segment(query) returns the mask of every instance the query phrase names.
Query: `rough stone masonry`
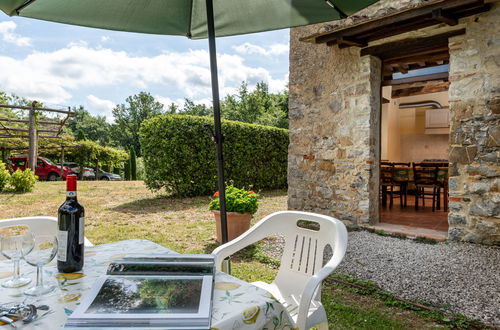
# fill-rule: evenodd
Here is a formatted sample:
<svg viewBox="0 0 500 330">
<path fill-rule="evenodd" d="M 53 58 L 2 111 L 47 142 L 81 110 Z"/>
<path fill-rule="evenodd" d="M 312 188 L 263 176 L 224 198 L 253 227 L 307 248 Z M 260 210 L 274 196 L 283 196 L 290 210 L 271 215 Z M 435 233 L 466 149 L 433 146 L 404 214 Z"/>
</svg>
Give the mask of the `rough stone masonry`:
<svg viewBox="0 0 500 330">
<path fill-rule="evenodd" d="M 489 12 L 466 18 L 462 20 L 466 27 L 466 34 L 449 38 L 450 59 L 449 80 L 450 80 L 449 99 L 451 120 L 450 149 L 450 173 L 449 186 L 450 190 L 449 239 L 491 244 L 500 244 L 500 73 L 500 5 L 496 4 Z"/>
<path fill-rule="evenodd" d="M 290 42 L 290 97 L 289 101 L 290 137 L 288 168 L 288 205 L 290 209 L 310 211 L 335 216 L 350 225 L 360 225 L 378 222 L 378 166 L 379 152 L 381 63 L 378 58 L 367 56 L 361 57 L 359 48 L 354 47 L 343 49 L 301 42 L 298 38 L 314 34 L 321 29 L 321 24 L 291 29 Z M 500 5 L 494 3 L 490 11 L 459 20 L 460 26 L 466 28 L 466 34 L 450 38 L 450 83 L 449 96 L 451 118 L 450 151 L 450 190 L 449 239 L 500 245 L 500 148 Z M 437 26 L 409 33 L 413 36 L 438 34 L 449 27 Z M 377 41 L 377 44 L 393 41 L 394 37 Z"/>
</svg>

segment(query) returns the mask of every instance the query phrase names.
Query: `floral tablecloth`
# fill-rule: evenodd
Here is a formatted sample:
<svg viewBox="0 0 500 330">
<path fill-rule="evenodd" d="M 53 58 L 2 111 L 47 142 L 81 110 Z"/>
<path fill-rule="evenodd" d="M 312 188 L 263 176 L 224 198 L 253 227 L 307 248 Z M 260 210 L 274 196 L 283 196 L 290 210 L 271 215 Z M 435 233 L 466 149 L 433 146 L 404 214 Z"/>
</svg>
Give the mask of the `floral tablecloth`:
<svg viewBox="0 0 500 330">
<path fill-rule="evenodd" d="M 34 322 L 26 325 L 20 322 L 16 322 L 19 329 L 38 329 L 42 330 L 59 329 L 63 326 L 67 317 L 80 303 L 82 297 L 92 286 L 98 277 L 105 274 L 107 267 L 110 261 L 133 255 L 134 256 L 144 255 L 151 256 L 174 252 L 147 240 L 138 240 L 134 239 L 85 248 L 85 264 L 82 272 L 67 274 L 58 273 L 55 260 L 45 266 L 44 280 L 48 282 L 57 283 L 57 287 L 52 293 L 38 298 L 27 297 L 22 294 L 26 287 L 15 289 L 0 288 L 0 304 L 20 302 L 31 303 L 38 305 L 44 304 L 50 306 L 50 311 L 41 317 Z M 224 273 L 217 273 L 215 277 L 212 323 L 212 329 L 292 329 L 293 327 L 288 315 L 283 306 L 278 302 L 266 291 Z M 12 263 L 8 261 L 0 261 L 0 282 L 12 275 Z M 35 279 L 36 269 L 22 262 L 21 269 L 24 275 L 30 276 Z M 0 328 L 10 329 L 10 325 L 4 325 Z"/>
</svg>

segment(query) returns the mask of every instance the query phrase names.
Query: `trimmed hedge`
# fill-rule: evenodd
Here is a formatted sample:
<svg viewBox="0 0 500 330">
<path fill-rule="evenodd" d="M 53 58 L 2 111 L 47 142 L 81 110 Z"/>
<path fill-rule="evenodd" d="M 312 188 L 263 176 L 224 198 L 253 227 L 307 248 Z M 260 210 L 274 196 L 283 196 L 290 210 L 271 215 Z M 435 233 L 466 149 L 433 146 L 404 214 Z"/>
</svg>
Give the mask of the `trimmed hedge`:
<svg viewBox="0 0 500 330">
<path fill-rule="evenodd" d="M 162 115 L 147 120 L 141 125 L 140 136 L 141 149 L 146 173 L 145 184 L 152 190 L 164 189 L 168 192 L 178 196 L 192 196 L 212 194 L 217 188 L 217 171 L 215 145 L 206 128 L 202 125 L 208 124 L 213 127 L 213 119 L 209 117 L 203 117 L 183 115 Z M 287 187 L 288 132 L 286 129 L 222 120 L 222 130 L 225 137 L 224 144 L 225 175 L 226 181 L 240 187 L 252 187 L 256 189 L 274 189 Z"/>
</svg>

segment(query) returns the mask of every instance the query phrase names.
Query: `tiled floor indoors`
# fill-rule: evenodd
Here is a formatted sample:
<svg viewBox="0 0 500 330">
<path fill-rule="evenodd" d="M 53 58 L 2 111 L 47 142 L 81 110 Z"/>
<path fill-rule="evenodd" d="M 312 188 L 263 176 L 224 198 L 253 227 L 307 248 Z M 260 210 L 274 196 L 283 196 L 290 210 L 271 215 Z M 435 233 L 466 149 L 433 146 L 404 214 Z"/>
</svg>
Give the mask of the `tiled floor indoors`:
<svg viewBox="0 0 500 330">
<path fill-rule="evenodd" d="M 398 197 L 394 199 L 394 204 L 392 208 L 381 206 L 380 215 L 380 223 L 374 226 L 375 229 L 381 229 L 385 231 L 413 236 L 421 236 L 441 240 L 445 240 L 447 236 L 448 224 L 448 212 L 444 212 L 442 205 L 440 210 L 436 210 L 432 213 L 431 201 L 426 199 L 426 208 L 420 206 L 418 210 L 415 210 L 415 199 L 413 195 L 408 195 L 407 204 L 407 208 L 401 208 Z M 442 196 L 441 201 L 444 201 Z"/>
</svg>

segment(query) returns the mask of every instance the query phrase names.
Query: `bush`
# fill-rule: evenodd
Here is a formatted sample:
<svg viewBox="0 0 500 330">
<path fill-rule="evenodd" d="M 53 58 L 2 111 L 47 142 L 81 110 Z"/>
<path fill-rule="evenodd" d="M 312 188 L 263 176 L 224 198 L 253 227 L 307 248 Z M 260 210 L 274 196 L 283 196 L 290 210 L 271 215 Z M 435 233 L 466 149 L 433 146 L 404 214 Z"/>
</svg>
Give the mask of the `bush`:
<svg viewBox="0 0 500 330">
<path fill-rule="evenodd" d="M 226 194 L 225 198 L 226 202 L 226 211 L 229 212 L 248 213 L 253 214 L 257 211 L 258 207 L 258 196 L 253 190 L 249 190 L 241 189 L 237 188 L 232 185 L 228 185 L 225 190 Z M 211 197 L 213 198 L 208 206 L 210 210 L 220 210 L 219 192 L 218 191 Z"/>
<path fill-rule="evenodd" d="M 140 129 L 141 146 L 146 175 L 145 182 L 148 187 L 153 190 L 164 189 L 168 192 L 178 196 L 193 196 L 210 194 L 217 189 L 217 166 L 215 152 L 215 146 L 204 124 L 213 125 L 213 119 L 209 117 L 199 117 L 183 115 L 162 115 L 144 121 Z M 223 121 L 222 129 L 225 136 L 224 147 L 225 168 L 226 180 L 231 181 L 237 186 L 252 186 L 256 189 L 274 189 L 287 187 L 288 130 L 283 129 L 231 121 Z"/>
<path fill-rule="evenodd" d="M 9 182 L 10 180 L 10 174 L 6 167 L 4 163 L 0 161 L 0 191 L 3 191 Z"/>
<path fill-rule="evenodd" d="M 21 193 L 31 192 L 38 178 L 30 169 L 26 169 L 22 171 L 18 168 L 11 176 L 10 181 L 13 191 Z"/>
</svg>

